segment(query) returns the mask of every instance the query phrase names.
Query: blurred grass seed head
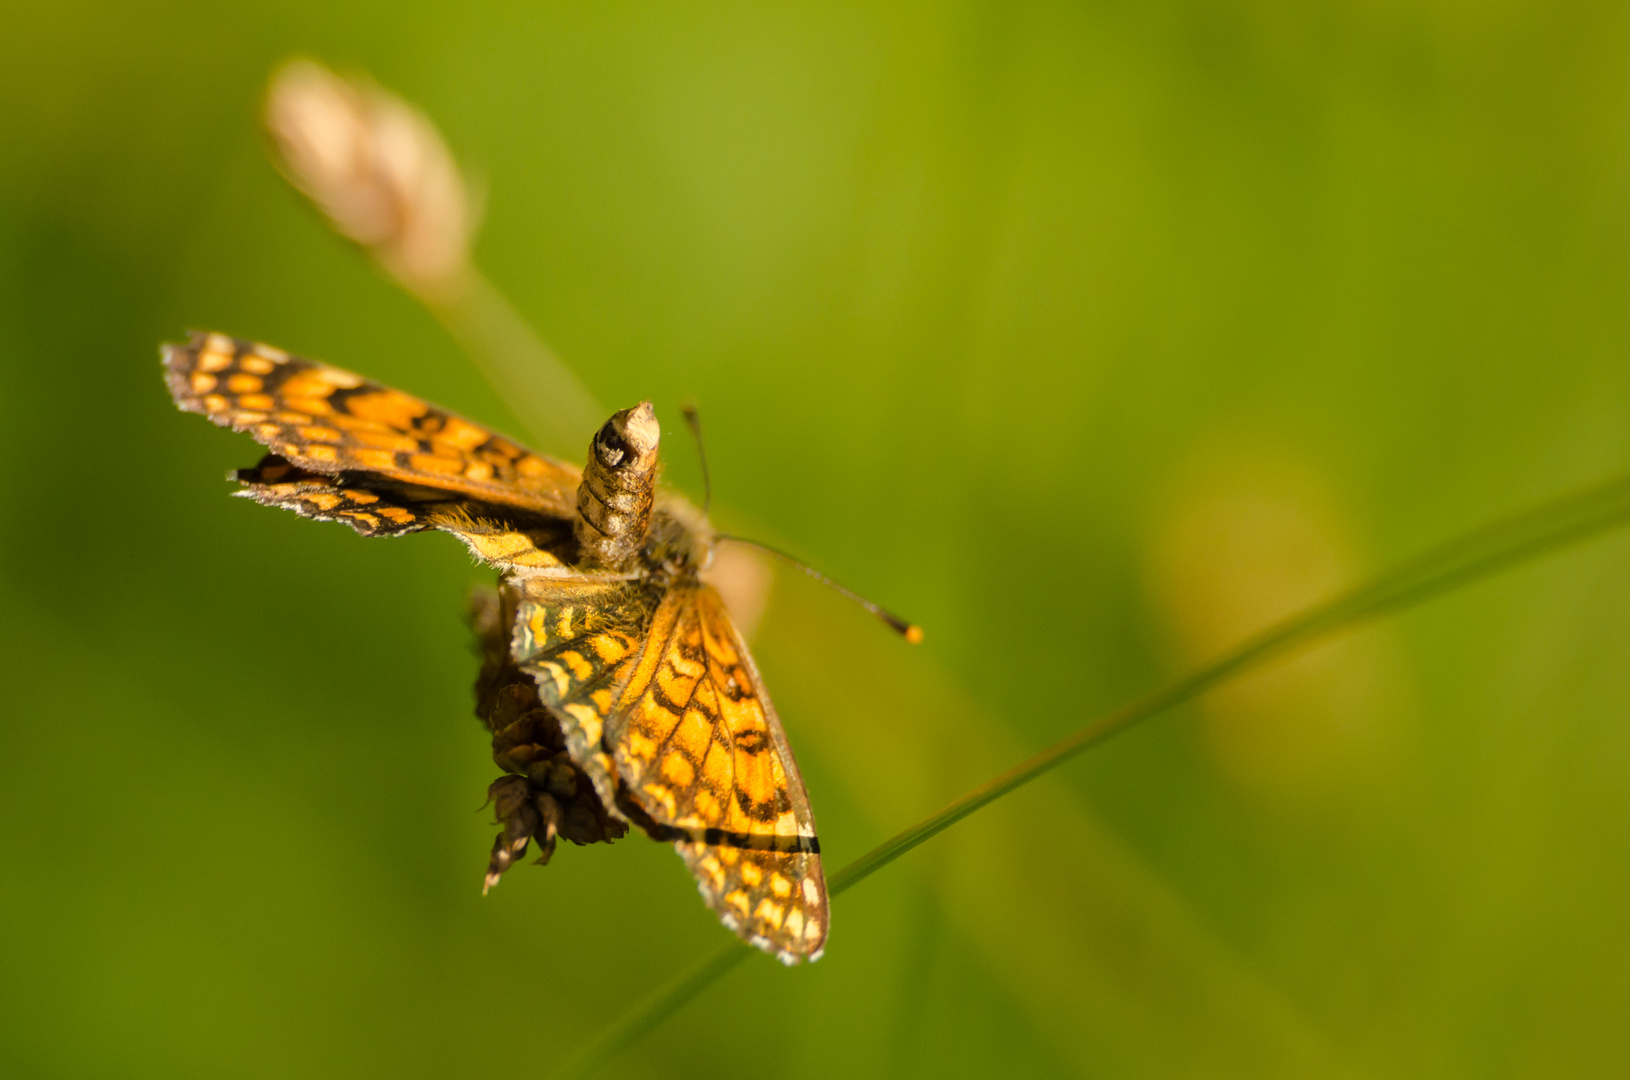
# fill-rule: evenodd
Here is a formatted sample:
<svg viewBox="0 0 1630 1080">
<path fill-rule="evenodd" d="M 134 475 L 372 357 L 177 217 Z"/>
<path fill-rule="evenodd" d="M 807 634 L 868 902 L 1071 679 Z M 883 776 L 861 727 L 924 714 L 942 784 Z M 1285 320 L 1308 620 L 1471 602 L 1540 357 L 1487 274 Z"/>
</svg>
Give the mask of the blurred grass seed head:
<svg viewBox="0 0 1630 1080">
<path fill-rule="evenodd" d="M 299 58 L 284 65 L 272 78 L 265 105 L 265 124 L 275 144 L 275 158 L 284 175 L 322 210 L 337 231 L 365 248 L 403 286 L 427 301 L 444 298 L 459 286 L 469 267 L 470 243 L 477 224 L 465 181 L 439 132 L 426 115 L 365 77 L 342 78 L 316 62 Z"/>
</svg>

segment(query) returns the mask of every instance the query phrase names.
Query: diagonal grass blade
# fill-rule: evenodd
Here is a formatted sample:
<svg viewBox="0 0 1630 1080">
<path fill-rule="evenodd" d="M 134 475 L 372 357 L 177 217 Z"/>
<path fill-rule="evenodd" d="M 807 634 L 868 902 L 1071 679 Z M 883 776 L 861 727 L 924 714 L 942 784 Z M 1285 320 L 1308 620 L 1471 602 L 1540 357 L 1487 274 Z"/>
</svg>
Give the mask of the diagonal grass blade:
<svg viewBox="0 0 1630 1080">
<path fill-rule="evenodd" d="M 1456 537 L 1270 628 L 1217 660 L 1089 723 L 916 824 L 893 836 L 830 877 L 829 892 L 835 897 L 955 823 L 1105 739 L 1269 661 L 1372 620 L 1407 609 L 1520 564 L 1550 554 L 1630 521 L 1630 473 L 1552 501 Z M 750 949 L 733 943 L 676 979 L 605 1031 L 557 1074 L 559 1080 L 589 1076 L 752 954 Z"/>
</svg>

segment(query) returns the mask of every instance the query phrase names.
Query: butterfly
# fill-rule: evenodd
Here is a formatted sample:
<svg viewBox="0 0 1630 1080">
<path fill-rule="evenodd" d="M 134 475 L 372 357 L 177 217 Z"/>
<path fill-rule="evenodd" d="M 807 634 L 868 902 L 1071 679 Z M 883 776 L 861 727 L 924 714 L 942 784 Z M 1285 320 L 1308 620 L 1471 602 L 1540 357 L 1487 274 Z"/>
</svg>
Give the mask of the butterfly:
<svg viewBox="0 0 1630 1080">
<path fill-rule="evenodd" d="M 655 839 L 672 842 L 725 927 L 788 964 L 820 958 L 828 933 L 828 900 L 815 823 L 791 749 L 753 660 L 717 593 L 700 578 L 716 537 L 703 512 L 657 485 L 660 428 L 649 402 L 615 413 L 595 434 L 583 469 L 530 451 L 487 428 L 346 371 L 222 334 L 194 334 L 186 344 L 163 347 L 166 381 L 178 408 L 251 436 L 269 450 L 255 466 L 233 472 L 241 496 L 318 520 L 341 522 L 370 538 L 437 529 L 459 538 L 478 560 L 499 570 L 499 587 L 474 602 L 473 620 L 483 657 L 476 709 L 493 733 L 494 759 L 506 773 L 488 791 L 503 827 L 488 862 L 488 888 L 536 841 L 546 862 L 559 835 L 577 843 L 610 842 L 635 825 Z"/>
</svg>

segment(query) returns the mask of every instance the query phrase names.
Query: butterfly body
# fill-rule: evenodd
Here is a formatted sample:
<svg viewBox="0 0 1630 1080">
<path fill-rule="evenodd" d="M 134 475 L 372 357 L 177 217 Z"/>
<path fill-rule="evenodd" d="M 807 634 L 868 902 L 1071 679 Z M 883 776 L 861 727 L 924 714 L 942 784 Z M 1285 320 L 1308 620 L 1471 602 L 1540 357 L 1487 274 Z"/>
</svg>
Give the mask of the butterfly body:
<svg viewBox="0 0 1630 1080">
<path fill-rule="evenodd" d="M 615 840 L 633 823 L 654 838 L 674 842 L 708 904 L 734 933 L 788 963 L 819 957 L 827 934 L 827 897 L 813 816 L 787 740 L 752 659 L 717 593 L 702 580 L 714 542 L 708 519 L 682 497 L 658 490 L 660 429 L 649 403 L 620 411 L 595 434 L 584 469 L 546 458 L 478 425 L 358 376 L 247 341 L 203 333 L 164 351 L 167 381 L 178 406 L 255 437 L 271 451 L 256 466 L 233 473 L 246 497 L 318 519 L 341 521 L 367 537 L 435 529 L 453 534 L 501 574 L 497 592 L 478 599 L 473 619 L 485 659 L 477 685 L 478 713 L 492 731 L 495 760 L 506 773 L 489 791 L 503 827 L 488 863 L 489 888 L 536 840 L 546 862 L 559 835 L 580 844 Z"/>
</svg>

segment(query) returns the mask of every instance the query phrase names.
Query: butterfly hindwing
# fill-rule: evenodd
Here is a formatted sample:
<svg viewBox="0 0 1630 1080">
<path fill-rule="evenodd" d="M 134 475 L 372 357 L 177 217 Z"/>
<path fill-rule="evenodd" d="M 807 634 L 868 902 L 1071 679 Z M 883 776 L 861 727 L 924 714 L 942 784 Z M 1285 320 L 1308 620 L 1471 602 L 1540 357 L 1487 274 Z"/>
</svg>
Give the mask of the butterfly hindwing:
<svg viewBox="0 0 1630 1080">
<path fill-rule="evenodd" d="M 558 716 L 569 754 L 582 770 L 589 775 L 607 808 L 617 812 L 615 768 L 603 745 L 604 730 L 638 660 L 659 595 L 641 581 L 563 581 L 537 576 L 518 581 L 522 595 L 515 621 L 511 647 L 516 663 L 537 682 L 539 698 Z"/>
<path fill-rule="evenodd" d="M 646 645 L 604 737 L 626 792 L 649 822 L 641 822 L 652 835 L 672 840 L 697 879 L 701 893 L 722 921 L 744 938 L 789 962 L 819 955 L 827 932 L 827 900 L 815 824 L 796 764 L 760 678 L 717 593 L 691 579 L 673 584 L 653 617 Z"/>
<path fill-rule="evenodd" d="M 403 505 L 400 500 L 386 500 L 366 486 L 344 485 L 338 477 L 305 470 L 274 454 L 267 454 L 255 467 L 236 470 L 231 476 L 245 486 L 239 493 L 262 504 L 293 510 L 302 516 L 318 520 L 343 522 L 365 536 L 400 535 L 431 527 L 420 508 Z"/>
<path fill-rule="evenodd" d="M 366 537 L 393 536 L 429 529 L 443 530 L 461 539 L 481 562 L 516 573 L 559 570 L 573 543 L 569 524 L 558 520 L 530 515 L 512 508 L 479 503 L 452 492 L 354 474 L 331 476 L 305 470 L 269 453 L 253 468 L 236 470 L 232 475 L 244 488 L 238 493 L 262 504 L 293 510 L 308 519 L 344 522 Z"/>
</svg>

